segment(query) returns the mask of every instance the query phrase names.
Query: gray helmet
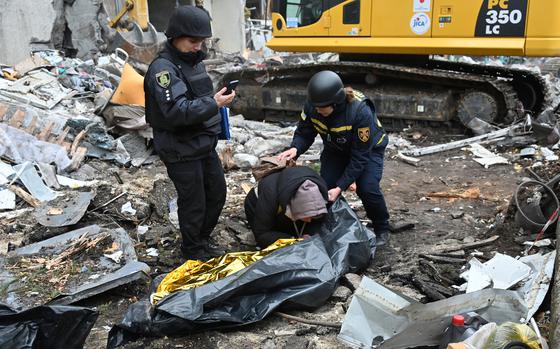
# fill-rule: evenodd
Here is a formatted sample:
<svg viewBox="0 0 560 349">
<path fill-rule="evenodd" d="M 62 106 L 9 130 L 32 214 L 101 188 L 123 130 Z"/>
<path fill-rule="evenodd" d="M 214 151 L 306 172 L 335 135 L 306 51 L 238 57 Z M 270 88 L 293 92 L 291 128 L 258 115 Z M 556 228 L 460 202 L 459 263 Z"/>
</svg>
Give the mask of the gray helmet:
<svg viewBox="0 0 560 349">
<path fill-rule="evenodd" d="M 189 5 L 179 7 L 174 11 L 170 18 L 165 34 L 169 38 L 176 38 L 184 36 L 198 38 L 207 38 L 212 36 L 211 21 L 209 14 L 203 9 L 193 6 L 187 6 Z"/>
<path fill-rule="evenodd" d="M 311 104 L 316 107 L 323 107 L 343 103 L 346 97 L 342 80 L 337 74 L 331 71 L 326 70 L 315 74 L 310 80 L 307 87 L 308 99 Z"/>
</svg>

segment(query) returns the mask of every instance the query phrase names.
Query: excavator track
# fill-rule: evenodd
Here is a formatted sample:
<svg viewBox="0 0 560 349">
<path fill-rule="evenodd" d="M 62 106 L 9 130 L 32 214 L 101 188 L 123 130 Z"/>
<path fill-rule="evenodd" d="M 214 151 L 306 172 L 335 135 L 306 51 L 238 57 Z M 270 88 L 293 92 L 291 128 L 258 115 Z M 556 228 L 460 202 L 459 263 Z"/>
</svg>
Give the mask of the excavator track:
<svg viewBox="0 0 560 349">
<path fill-rule="evenodd" d="M 476 131 L 473 125 L 484 125 L 508 124 L 528 113 L 537 114 L 543 109 L 547 88 L 544 79 L 538 74 L 524 70 L 464 63 L 430 60 L 423 66 L 410 66 L 371 62 L 344 62 L 276 66 L 261 68 L 249 68 L 223 75 L 222 81 L 240 79 L 236 100 L 231 109 L 250 119 L 278 121 L 296 120 L 306 99 L 306 84 L 312 75 L 322 70 L 333 70 L 341 75 L 345 84 L 363 92 L 375 102 L 378 115 L 387 129 L 398 130 L 413 124 L 433 126 L 461 124 Z"/>
</svg>

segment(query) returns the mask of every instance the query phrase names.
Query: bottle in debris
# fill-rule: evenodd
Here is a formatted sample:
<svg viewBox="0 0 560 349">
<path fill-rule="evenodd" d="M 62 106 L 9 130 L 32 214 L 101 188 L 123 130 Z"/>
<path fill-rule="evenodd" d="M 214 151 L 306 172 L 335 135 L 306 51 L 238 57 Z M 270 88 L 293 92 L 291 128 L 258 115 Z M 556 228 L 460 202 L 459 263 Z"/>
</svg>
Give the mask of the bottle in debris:
<svg viewBox="0 0 560 349">
<path fill-rule="evenodd" d="M 471 336 L 477 331 L 481 324 L 477 321 L 470 321 L 467 325 L 465 322 L 465 316 L 458 314 L 453 316 L 451 320 L 451 324 L 445 331 L 439 345 L 439 349 L 447 349 L 449 343 L 459 343 L 465 340 Z"/>
</svg>

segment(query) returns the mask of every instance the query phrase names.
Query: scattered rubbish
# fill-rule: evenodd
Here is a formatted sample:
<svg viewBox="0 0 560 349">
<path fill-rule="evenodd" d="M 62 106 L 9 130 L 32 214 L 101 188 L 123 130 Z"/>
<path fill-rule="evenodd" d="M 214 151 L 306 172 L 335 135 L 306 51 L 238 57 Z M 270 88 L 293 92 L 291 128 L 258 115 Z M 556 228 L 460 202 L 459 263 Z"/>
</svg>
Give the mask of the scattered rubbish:
<svg viewBox="0 0 560 349">
<path fill-rule="evenodd" d="M 139 225 L 137 228 L 137 230 L 138 234 L 143 235 L 148 232 L 149 228 L 148 226 Z"/>
<path fill-rule="evenodd" d="M 45 109 L 51 109 L 63 99 L 70 94 L 71 90 L 64 87 L 58 82 L 56 76 L 42 69 L 41 70 L 29 72 L 26 76 L 19 79 L 6 88 L 0 89 L 0 96 L 26 104 L 30 104 L 37 107 Z"/>
<path fill-rule="evenodd" d="M 68 192 L 56 199 L 47 203 L 43 203 L 33 214 L 39 224 L 48 227 L 61 227 L 76 224 L 84 215 L 91 201 L 96 195 L 92 192 Z"/>
<path fill-rule="evenodd" d="M 1 295 L 0 300 L 10 305 L 23 308 L 29 308 L 49 302 L 49 304 L 71 304 L 78 301 L 141 278 L 150 270 L 146 264 L 137 261 L 132 241 L 126 232 L 122 229 L 108 230 L 93 225 L 67 233 L 36 243 L 19 248 L 0 259 L 0 263 L 4 272 L 0 276 L 0 284 L 8 285 L 6 291 Z M 118 265 L 104 257 L 106 250 L 112 251 L 118 250 L 123 252 L 122 260 Z M 33 293 L 38 287 L 42 291 L 38 294 Z M 93 275 L 98 277 L 89 278 Z"/>
<path fill-rule="evenodd" d="M 15 193 L 8 189 L 3 189 L 1 190 L 0 191 L 0 210 L 11 210 L 15 209 L 16 205 L 16 197 Z"/>
<path fill-rule="evenodd" d="M 146 254 L 149 256 L 154 257 L 158 257 L 159 255 L 159 253 L 157 249 L 155 248 L 149 248 L 146 250 Z"/>
<path fill-rule="evenodd" d="M 23 183 L 31 195 L 35 198 L 42 202 L 53 200 L 58 194 L 46 186 L 37 172 L 34 166 L 28 163 L 23 164 L 14 166 L 14 170 L 19 172 L 21 170 L 19 178 Z"/>
<path fill-rule="evenodd" d="M 539 308 L 544 300 L 552 281 L 555 260 L 557 255 L 556 251 L 553 251 L 544 255 L 540 254 L 535 254 L 528 256 L 521 257 L 519 261 L 527 265 L 531 268 L 531 274 L 529 278 L 523 282 L 523 283 L 517 290 L 525 299 L 528 309 L 528 314 L 523 318 L 528 319 L 532 318 Z"/>
<path fill-rule="evenodd" d="M 401 151 L 397 154 L 397 158 L 408 164 L 415 166 L 419 166 L 421 160 L 416 158 L 404 155 Z"/>
<path fill-rule="evenodd" d="M 133 207 L 132 209 L 132 205 L 130 201 L 129 201 L 122 205 L 121 209 L 121 213 L 126 213 L 131 215 L 135 215 L 136 213 L 136 211 Z"/>
<path fill-rule="evenodd" d="M 108 343 L 109 348 L 118 347 L 139 336 L 163 336 L 203 329 L 208 329 L 246 324 L 261 320 L 283 303 L 288 302 L 294 307 L 316 307 L 323 304 L 333 293 L 342 275 L 360 270 L 367 266 L 375 250 L 375 237 L 359 223 L 359 219 L 343 199 L 339 199 L 331 207 L 320 234 L 281 249 L 257 261 L 246 268 L 223 279 L 195 288 L 174 293 L 162 299 L 153 308 L 148 300 L 133 304 L 122 322 L 110 331 Z M 137 326 L 140 322 L 150 326 Z"/>
<path fill-rule="evenodd" d="M 549 226 L 557 220 L 557 214 L 560 207 L 560 203 L 554 191 L 547 185 L 537 181 L 529 180 L 520 184 L 517 188 L 514 194 L 514 200 L 517 210 L 515 217 L 515 222 L 525 229 L 533 233 L 539 233 L 545 226 Z"/>
<path fill-rule="evenodd" d="M 63 186 L 68 187 L 72 189 L 77 189 L 85 187 L 89 187 L 94 186 L 99 183 L 97 180 L 89 181 L 82 181 L 59 175 L 56 175 L 56 178 L 59 184 Z"/>
<path fill-rule="evenodd" d="M 471 267 L 468 271 L 461 274 L 461 277 L 468 281 L 466 285 L 467 293 L 477 291 L 491 285 L 495 289 L 508 289 L 515 285 L 529 276 L 531 272 L 531 268 L 523 262 L 509 256 L 503 254 L 497 253 L 492 259 L 482 264 L 474 257 L 470 263 Z"/>
<path fill-rule="evenodd" d="M 478 143 L 482 141 L 493 141 L 497 140 L 522 127 L 522 124 L 517 124 L 509 127 L 488 133 L 484 135 L 474 137 L 445 144 L 436 145 L 423 148 L 415 149 L 411 149 L 403 151 L 403 154 L 410 156 L 420 156 L 427 155 L 450 150 L 461 148 L 467 145 Z"/>
<path fill-rule="evenodd" d="M 545 247 L 552 246 L 552 241 L 549 239 L 545 239 L 534 242 L 528 241 L 524 242 L 524 245 L 528 246 L 539 247 Z"/>
<path fill-rule="evenodd" d="M 480 189 L 478 188 L 471 188 L 465 190 L 461 192 L 454 191 L 446 192 L 440 192 L 430 193 L 425 196 L 432 198 L 445 198 L 450 199 L 451 202 L 454 199 L 477 199 L 481 198 Z"/>
<path fill-rule="evenodd" d="M 358 289 L 354 294 L 338 337 L 342 342 L 354 348 L 363 348 L 396 349 L 423 346 L 437 345 L 453 314 L 462 314 L 470 312 L 475 312 L 480 316 L 490 322 L 502 323 L 506 321 L 513 321 L 520 322 L 527 312 L 527 308 L 524 301 L 517 292 L 504 290 L 488 289 L 467 294 L 461 294 L 447 299 L 425 304 L 418 303 L 405 298 L 387 289 L 371 279 L 364 277 Z"/>
<path fill-rule="evenodd" d="M 116 263 L 119 265 L 123 256 L 123 251 L 116 251 L 116 252 L 109 254 L 104 254 L 104 256 Z"/>
<path fill-rule="evenodd" d="M 475 313 L 471 312 L 466 314 L 457 314 L 452 316 L 450 325 L 446 329 L 439 344 L 439 349 L 447 349 L 449 344 L 462 342 L 472 336 L 479 328 L 488 322 Z"/>
<path fill-rule="evenodd" d="M 520 150 L 519 156 L 524 158 L 529 157 L 533 157 L 535 156 L 537 152 L 535 148 L 531 147 L 528 147 Z"/>
<path fill-rule="evenodd" d="M 505 158 L 496 154 L 491 152 L 477 143 L 470 145 L 470 150 L 473 154 L 474 158 L 472 159 L 477 162 L 486 168 L 487 168 L 493 165 L 500 164 L 509 164 L 509 161 Z"/>
<path fill-rule="evenodd" d="M 98 316 L 97 311 L 82 307 L 54 305 L 41 306 L 18 312 L 0 302 L 0 348 L 31 348 L 54 349 L 62 348 L 69 349 L 82 349 L 86 340 Z"/>
</svg>

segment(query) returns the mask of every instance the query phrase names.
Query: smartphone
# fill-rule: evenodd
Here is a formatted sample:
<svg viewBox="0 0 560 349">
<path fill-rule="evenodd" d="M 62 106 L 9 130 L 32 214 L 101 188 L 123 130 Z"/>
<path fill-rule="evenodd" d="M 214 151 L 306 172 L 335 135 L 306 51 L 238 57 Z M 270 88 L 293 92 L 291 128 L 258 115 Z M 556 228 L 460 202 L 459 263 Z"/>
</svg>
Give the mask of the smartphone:
<svg viewBox="0 0 560 349">
<path fill-rule="evenodd" d="M 233 90 L 235 90 L 239 82 L 239 80 L 233 80 L 228 83 L 227 88 L 224 94 L 224 95 L 228 95 L 232 93 Z"/>
</svg>

